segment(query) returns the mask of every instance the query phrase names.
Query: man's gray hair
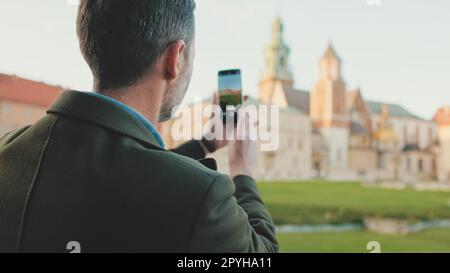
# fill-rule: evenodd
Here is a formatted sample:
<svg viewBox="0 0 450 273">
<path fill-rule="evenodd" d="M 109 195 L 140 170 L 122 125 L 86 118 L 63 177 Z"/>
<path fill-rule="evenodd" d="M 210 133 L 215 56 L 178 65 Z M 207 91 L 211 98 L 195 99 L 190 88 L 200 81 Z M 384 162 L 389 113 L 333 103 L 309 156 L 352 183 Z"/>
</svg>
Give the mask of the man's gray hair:
<svg viewBox="0 0 450 273">
<path fill-rule="evenodd" d="M 172 43 L 183 39 L 189 45 L 195 34 L 195 20 L 194 16 L 195 4 L 194 0 L 81 0 L 78 13 L 77 24 L 77 31 L 80 42 L 81 51 L 92 71 L 97 90 L 111 90 L 132 85 L 144 76 L 152 67 L 158 58 L 168 47 Z"/>
</svg>

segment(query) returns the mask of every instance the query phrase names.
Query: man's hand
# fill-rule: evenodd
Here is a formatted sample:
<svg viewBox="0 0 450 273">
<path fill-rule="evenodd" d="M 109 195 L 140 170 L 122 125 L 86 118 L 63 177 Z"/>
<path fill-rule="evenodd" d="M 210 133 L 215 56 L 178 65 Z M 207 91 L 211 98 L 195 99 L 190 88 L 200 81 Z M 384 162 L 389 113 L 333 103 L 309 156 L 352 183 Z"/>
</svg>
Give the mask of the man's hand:
<svg viewBox="0 0 450 273">
<path fill-rule="evenodd" d="M 228 142 L 226 136 L 226 127 L 219 119 L 222 117 L 216 116 L 213 112 L 210 122 L 214 126 L 210 127 L 208 125 L 208 131 L 204 132 L 203 139 L 200 143 L 206 155 L 213 153 L 218 150 L 223 148 L 227 146 Z M 220 106 L 220 101 L 218 93 L 214 93 L 213 100 L 213 105 Z M 222 126 L 223 127 L 218 129 L 224 134 L 220 140 L 213 132 L 216 132 L 216 125 Z"/>
<path fill-rule="evenodd" d="M 214 133 L 211 133 L 218 131 L 223 133 L 222 138 L 214 137 L 213 140 L 209 141 L 209 145 L 205 145 L 204 143 L 201 143 L 206 155 L 221 149 L 227 146 L 228 144 L 227 136 L 230 132 L 226 132 L 226 126 L 223 122 L 221 116 L 217 116 L 213 113 L 211 117 L 211 121 L 210 122 L 215 125 L 214 126 L 210 128 L 208 127 L 210 131 L 210 132 L 204 132 L 204 139 L 210 139 L 210 135 L 214 135 Z M 213 98 L 213 105 L 220 106 L 220 98 L 219 94 L 215 91 Z M 244 102 L 247 101 L 248 97 L 249 96 L 245 96 L 244 98 Z M 211 146 L 214 147 L 211 151 L 207 146 Z M 213 127 L 216 125 L 221 126 L 221 128 L 217 128 Z"/>
<path fill-rule="evenodd" d="M 249 132 L 251 132 L 253 128 L 257 126 L 257 124 L 250 124 L 248 114 L 242 111 L 240 114 L 237 130 L 234 140 L 229 142 L 229 160 L 230 176 L 233 178 L 240 175 L 252 176 L 252 172 L 255 162 L 257 158 L 257 140 L 250 140 Z"/>
<path fill-rule="evenodd" d="M 222 125 L 222 129 L 223 135 L 222 139 L 216 139 L 216 137 L 213 141 L 214 146 L 215 145 L 216 150 L 222 149 L 228 145 L 228 141 L 226 137 L 226 127 L 221 120 L 221 118 L 220 116 L 216 117 L 213 113 L 212 119 L 218 119 L 221 121 L 214 123 L 216 124 L 220 124 Z M 216 92 L 215 91 L 213 98 L 213 105 L 220 106 L 220 98 L 218 93 Z"/>
</svg>

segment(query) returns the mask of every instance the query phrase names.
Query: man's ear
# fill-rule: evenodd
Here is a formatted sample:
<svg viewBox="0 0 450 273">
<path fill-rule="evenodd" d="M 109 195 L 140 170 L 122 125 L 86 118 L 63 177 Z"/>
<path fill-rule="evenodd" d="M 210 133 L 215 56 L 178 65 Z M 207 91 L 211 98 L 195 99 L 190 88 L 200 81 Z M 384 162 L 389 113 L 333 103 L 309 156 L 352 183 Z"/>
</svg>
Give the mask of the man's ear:
<svg viewBox="0 0 450 273">
<path fill-rule="evenodd" d="M 183 68 L 185 60 L 184 56 L 186 47 L 185 43 L 182 39 L 178 41 L 173 43 L 167 48 L 165 55 L 166 53 L 166 75 L 169 80 L 172 80 L 178 77 L 180 72 Z"/>
</svg>

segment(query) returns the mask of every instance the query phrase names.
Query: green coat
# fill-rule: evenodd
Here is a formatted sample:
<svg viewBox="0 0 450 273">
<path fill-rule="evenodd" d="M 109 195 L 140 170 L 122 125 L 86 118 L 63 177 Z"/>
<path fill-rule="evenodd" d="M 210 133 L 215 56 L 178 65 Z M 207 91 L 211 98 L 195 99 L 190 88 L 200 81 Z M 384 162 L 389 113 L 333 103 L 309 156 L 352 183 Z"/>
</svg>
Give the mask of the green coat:
<svg viewBox="0 0 450 273">
<path fill-rule="evenodd" d="M 254 180 L 246 176 L 235 177 L 233 182 L 229 177 L 214 171 L 214 161 L 199 160 L 205 156 L 198 142 L 192 141 L 173 151 L 161 149 L 152 135 L 140 121 L 118 106 L 81 92 L 67 91 L 50 108 L 47 115 L 35 124 L 9 133 L 0 140 L 0 252 L 70 252 L 66 248 L 69 242 L 78 242 L 82 252 L 193 252 L 197 253 L 220 252 L 276 252 L 278 248 L 273 222 L 262 201 Z"/>
</svg>

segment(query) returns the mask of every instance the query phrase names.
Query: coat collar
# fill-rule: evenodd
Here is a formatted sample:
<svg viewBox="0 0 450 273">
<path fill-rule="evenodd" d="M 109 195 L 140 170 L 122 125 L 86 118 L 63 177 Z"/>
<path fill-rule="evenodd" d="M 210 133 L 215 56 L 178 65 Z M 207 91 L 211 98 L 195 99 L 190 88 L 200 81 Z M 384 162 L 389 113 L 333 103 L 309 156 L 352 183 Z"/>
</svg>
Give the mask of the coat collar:
<svg viewBox="0 0 450 273">
<path fill-rule="evenodd" d="M 48 114 L 62 115 L 87 121 L 112 130 L 156 147 L 162 150 L 154 136 L 149 131 L 142 122 L 138 120 L 128 112 L 120 107 L 107 101 L 94 96 L 77 91 L 70 91 L 72 90 L 63 92 L 60 96 L 47 112 Z"/>
</svg>

